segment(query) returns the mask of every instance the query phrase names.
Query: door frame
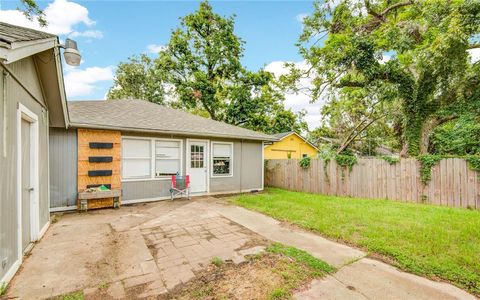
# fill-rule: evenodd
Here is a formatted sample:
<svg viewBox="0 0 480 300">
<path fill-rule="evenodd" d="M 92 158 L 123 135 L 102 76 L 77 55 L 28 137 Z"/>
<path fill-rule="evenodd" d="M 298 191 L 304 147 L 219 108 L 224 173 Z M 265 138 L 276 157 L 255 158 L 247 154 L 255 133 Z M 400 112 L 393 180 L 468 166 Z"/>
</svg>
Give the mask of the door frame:
<svg viewBox="0 0 480 300">
<path fill-rule="evenodd" d="M 209 193 L 210 191 L 210 178 L 209 174 L 210 170 L 209 163 L 209 158 L 210 140 L 206 139 L 193 139 L 187 138 L 186 141 L 186 153 L 185 151 L 186 158 L 185 160 L 186 164 L 186 175 L 190 175 L 189 172 L 191 163 L 190 146 L 191 142 L 205 142 L 206 146 L 206 148 L 204 151 L 204 157 L 206 161 L 205 163 L 206 165 L 206 192 L 203 193 Z M 200 194 L 202 193 L 201 191 Z"/>
<path fill-rule="evenodd" d="M 34 190 L 30 194 L 30 201 L 31 205 L 30 214 L 30 225 L 31 241 L 35 241 L 38 239 L 40 230 L 39 219 L 39 131 L 38 116 L 21 103 L 18 103 L 17 116 L 17 198 L 17 214 L 18 258 L 20 262 L 23 260 L 22 233 L 22 163 L 21 159 L 22 151 L 22 120 L 28 121 L 30 124 L 30 182 Z"/>
</svg>

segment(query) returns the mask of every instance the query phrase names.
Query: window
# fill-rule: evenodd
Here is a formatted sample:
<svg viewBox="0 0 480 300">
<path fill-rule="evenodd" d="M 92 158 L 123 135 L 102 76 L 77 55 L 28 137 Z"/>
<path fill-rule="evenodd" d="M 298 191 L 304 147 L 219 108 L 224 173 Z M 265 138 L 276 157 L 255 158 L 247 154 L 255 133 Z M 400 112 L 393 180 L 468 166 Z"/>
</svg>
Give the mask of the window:
<svg viewBox="0 0 480 300">
<path fill-rule="evenodd" d="M 212 143 L 212 166 L 213 164 L 212 171 L 212 176 L 232 176 L 233 172 L 232 170 L 233 152 L 233 143 Z"/>
<path fill-rule="evenodd" d="M 308 154 L 302 154 L 302 158 L 307 158 L 308 156 Z"/>
<path fill-rule="evenodd" d="M 190 150 L 190 168 L 204 168 L 204 146 L 200 145 L 191 145 Z"/>
<path fill-rule="evenodd" d="M 180 140 L 146 138 L 122 138 L 122 179 L 146 179 L 167 178 L 178 173 L 182 174 L 182 141 Z"/>
<path fill-rule="evenodd" d="M 156 140 L 155 159 L 156 159 L 155 166 L 155 177 L 169 176 L 181 173 L 181 148 L 180 141 L 160 140 Z"/>
<path fill-rule="evenodd" d="M 142 139 L 123 139 L 122 148 L 122 156 L 123 160 L 122 177 L 126 179 L 146 178 L 150 178 L 151 172 L 151 141 Z"/>
</svg>

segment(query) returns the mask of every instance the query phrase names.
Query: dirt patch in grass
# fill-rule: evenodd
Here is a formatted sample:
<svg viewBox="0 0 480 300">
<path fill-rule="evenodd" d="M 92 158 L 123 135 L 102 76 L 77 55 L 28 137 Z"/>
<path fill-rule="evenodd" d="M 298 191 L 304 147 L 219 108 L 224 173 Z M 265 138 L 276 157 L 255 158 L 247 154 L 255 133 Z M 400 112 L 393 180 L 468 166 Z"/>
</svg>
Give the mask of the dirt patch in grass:
<svg viewBox="0 0 480 300">
<path fill-rule="evenodd" d="M 291 298 L 295 290 L 298 290 L 309 284 L 312 279 L 321 277 L 334 270 L 331 266 L 301 250 L 275 243 L 269 246 L 264 253 L 248 257 L 245 263 L 237 265 L 227 262 L 220 264 L 212 264 L 198 274 L 194 279 L 187 283 L 177 287 L 172 291 L 160 299 L 286 299 Z"/>
</svg>

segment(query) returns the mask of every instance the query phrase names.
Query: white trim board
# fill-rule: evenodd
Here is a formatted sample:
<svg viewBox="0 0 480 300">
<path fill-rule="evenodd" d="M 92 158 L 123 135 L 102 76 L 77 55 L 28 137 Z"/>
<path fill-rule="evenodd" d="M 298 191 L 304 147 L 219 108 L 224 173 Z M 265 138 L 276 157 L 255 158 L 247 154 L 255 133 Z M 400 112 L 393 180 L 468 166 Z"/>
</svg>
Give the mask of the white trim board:
<svg viewBox="0 0 480 300">
<path fill-rule="evenodd" d="M 211 142 L 210 157 L 210 162 L 209 162 L 211 166 L 210 169 L 210 174 L 209 174 L 211 178 L 220 178 L 233 177 L 234 175 L 234 142 L 213 141 Z M 214 175 L 213 172 L 214 167 L 213 169 L 214 152 L 213 154 L 215 144 L 217 144 L 230 145 L 231 149 L 230 166 L 230 174 L 222 175 Z"/>
<path fill-rule="evenodd" d="M 206 192 L 207 194 L 210 190 L 210 151 L 210 140 L 206 139 L 197 139 L 187 138 L 186 140 L 185 155 L 185 174 L 190 176 L 189 172 L 190 168 L 190 146 L 191 142 L 203 142 L 206 144 L 206 148 L 204 152 L 205 158 L 204 158 L 206 166 Z"/>
<path fill-rule="evenodd" d="M 262 151 L 261 168 L 261 182 L 262 190 L 264 189 L 264 185 L 265 173 L 264 175 L 265 167 L 265 160 L 264 156 L 265 152 L 264 147 L 265 149 L 265 144 L 266 143 L 262 142 L 262 146 L 261 153 Z M 243 153 L 242 154 L 243 156 Z"/>
<path fill-rule="evenodd" d="M 222 191 L 217 192 L 199 193 L 191 194 L 192 200 L 196 197 L 208 196 L 212 196 L 225 194 L 232 194 L 247 193 L 255 191 L 260 191 L 258 192 L 265 190 L 262 188 L 256 188 L 258 189 L 253 188 L 253 189 L 238 190 Z M 128 205 L 140 203 L 154 202 L 158 201 L 171 200 L 170 196 L 163 196 L 161 197 L 147 198 L 128 200 L 122 200 L 121 203 L 123 205 Z M 185 199 L 185 197 L 181 197 L 183 198 L 177 198 L 180 199 Z M 174 201 L 177 199 L 175 197 Z"/>
<path fill-rule="evenodd" d="M 49 209 L 49 211 L 50 213 L 66 211 L 70 211 L 77 210 L 77 205 L 72 205 L 74 206 L 70 206 L 54 207 Z"/>
<path fill-rule="evenodd" d="M 179 155 L 180 163 L 180 175 L 184 174 L 183 173 L 184 160 L 183 158 L 184 150 L 184 146 L 183 139 L 175 138 L 163 138 L 151 137 L 133 136 L 121 135 L 121 146 L 122 150 L 121 157 L 121 165 L 122 169 L 121 178 L 121 182 L 147 181 L 162 180 L 171 180 L 170 176 L 155 177 L 156 151 L 156 141 L 176 141 L 180 143 L 180 157 Z M 124 155 L 123 154 L 123 140 L 144 140 L 150 142 L 150 176 L 142 178 L 125 178 L 123 172 Z"/>
<path fill-rule="evenodd" d="M 42 228 L 39 233 L 38 235 L 38 239 L 36 240 L 40 240 L 43 237 L 50 226 L 50 221 L 48 221 Z"/>
<path fill-rule="evenodd" d="M 18 260 L 18 258 L 8 270 L 5 275 L 1 278 L 0 283 L 0 284 L 3 283 L 8 284 L 15 275 L 19 268 L 21 264 L 21 260 Z"/>
<path fill-rule="evenodd" d="M 31 173 L 30 173 L 33 190 L 30 194 L 32 207 L 30 216 L 31 220 L 30 224 L 31 228 L 31 242 L 38 240 L 40 232 L 39 223 L 39 138 L 39 133 L 38 116 L 21 103 L 18 103 L 16 122 L 17 127 L 16 131 L 17 145 L 16 153 L 17 159 L 17 188 L 17 240 L 17 259 L 2 280 L 4 282 L 9 282 L 20 266 L 23 260 L 22 235 L 22 171 L 21 153 L 22 149 L 21 124 L 22 120 L 30 121 L 30 137 L 31 141 L 30 145 L 31 165 Z"/>
</svg>

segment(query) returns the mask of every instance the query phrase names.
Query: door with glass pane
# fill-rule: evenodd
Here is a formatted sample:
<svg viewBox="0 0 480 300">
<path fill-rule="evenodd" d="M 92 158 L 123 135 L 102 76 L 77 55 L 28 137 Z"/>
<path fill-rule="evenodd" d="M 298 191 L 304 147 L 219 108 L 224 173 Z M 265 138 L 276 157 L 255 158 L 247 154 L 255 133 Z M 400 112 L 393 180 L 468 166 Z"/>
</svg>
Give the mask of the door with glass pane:
<svg viewBox="0 0 480 300">
<path fill-rule="evenodd" d="M 190 185 L 192 193 L 199 192 L 207 192 L 207 152 L 208 154 L 207 148 L 208 142 L 204 141 L 190 140 L 187 144 L 187 174 L 190 175 Z"/>
</svg>

